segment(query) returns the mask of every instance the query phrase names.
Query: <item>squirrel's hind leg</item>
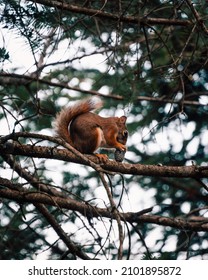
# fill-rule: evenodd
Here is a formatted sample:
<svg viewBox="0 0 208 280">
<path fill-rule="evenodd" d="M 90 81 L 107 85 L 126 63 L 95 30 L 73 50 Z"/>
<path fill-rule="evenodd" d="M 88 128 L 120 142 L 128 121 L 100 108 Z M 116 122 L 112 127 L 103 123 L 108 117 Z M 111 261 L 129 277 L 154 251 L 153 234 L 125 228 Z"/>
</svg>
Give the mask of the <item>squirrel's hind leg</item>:
<svg viewBox="0 0 208 280">
<path fill-rule="evenodd" d="M 103 138 L 103 133 L 101 129 L 97 125 L 88 123 L 86 125 L 86 121 L 83 121 L 81 126 L 79 120 L 79 125 L 76 124 L 76 122 L 72 122 L 70 126 L 70 136 L 74 147 L 81 152 L 87 154 L 91 154 L 93 153 L 99 148 Z"/>
</svg>

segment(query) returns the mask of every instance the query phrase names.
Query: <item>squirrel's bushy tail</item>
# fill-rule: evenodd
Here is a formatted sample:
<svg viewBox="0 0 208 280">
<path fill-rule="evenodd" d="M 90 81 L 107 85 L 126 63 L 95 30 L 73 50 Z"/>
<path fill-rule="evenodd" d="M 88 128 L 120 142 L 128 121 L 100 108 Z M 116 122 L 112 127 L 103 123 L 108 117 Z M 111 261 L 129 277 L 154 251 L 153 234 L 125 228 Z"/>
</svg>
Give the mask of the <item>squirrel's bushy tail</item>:
<svg viewBox="0 0 208 280">
<path fill-rule="evenodd" d="M 100 98 L 96 97 L 92 97 L 92 98 L 85 99 L 77 102 L 73 105 L 63 109 L 57 114 L 54 125 L 55 127 L 56 134 L 68 143 L 72 145 L 72 143 L 69 132 L 69 125 L 72 120 L 77 116 L 91 111 L 99 108 L 102 107 L 102 102 Z"/>
</svg>

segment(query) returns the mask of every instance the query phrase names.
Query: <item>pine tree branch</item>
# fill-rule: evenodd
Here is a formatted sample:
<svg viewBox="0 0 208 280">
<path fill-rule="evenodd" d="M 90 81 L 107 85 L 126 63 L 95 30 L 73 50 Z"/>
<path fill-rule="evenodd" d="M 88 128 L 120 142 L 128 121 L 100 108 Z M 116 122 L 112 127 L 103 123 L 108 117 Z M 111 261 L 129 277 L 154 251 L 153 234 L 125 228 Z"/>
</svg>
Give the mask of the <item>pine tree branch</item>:
<svg viewBox="0 0 208 280">
<path fill-rule="evenodd" d="M 3 85 L 26 85 L 32 82 L 36 82 L 54 87 L 58 87 L 60 88 L 67 89 L 78 92 L 81 92 L 85 94 L 94 95 L 104 98 L 109 98 L 115 100 L 124 100 L 124 97 L 116 93 L 114 95 L 113 93 L 107 95 L 97 91 L 93 90 L 86 90 L 79 87 L 72 87 L 65 83 L 58 83 L 49 81 L 45 79 L 43 79 L 36 77 L 24 75 L 5 73 L 0 72 L 0 84 Z M 141 96 L 141 95 L 136 97 L 136 101 L 140 102 L 143 101 L 155 102 L 164 104 L 168 103 L 173 104 L 179 104 L 182 102 L 176 100 L 163 97 L 159 97 Z M 189 100 L 183 100 L 183 105 L 186 106 L 204 106 L 203 104 L 197 101 Z M 198 96 L 208 94 L 205 92 L 201 92 L 203 93 L 194 93 L 198 95 Z"/>
<path fill-rule="evenodd" d="M 101 10 L 94 9 L 81 6 L 72 5 L 68 3 L 63 1 L 47 0 L 25 0 L 28 2 L 33 2 L 41 4 L 46 6 L 53 7 L 57 9 L 62 11 L 66 11 L 89 16 L 92 17 L 99 17 L 103 18 L 107 20 L 117 21 L 131 24 L 142 25 L 169 25 L 184 26 L 188 26 L 192 25 L 192 22 L 188 20 L 173 19 L 157 18 L 150 18 L 145 16 L 141 18 L 132 16 L 124 16 L 119 14 L 106 12 L 101 9 Z"/>
<path fill-rule="evenodd" d="M 52 214 L 50 214 L 50 213 L 45 206 L 45 205 L 37 203 L 34 203 L 34 204 L 38 210 L 44 217 L 47 221 L 52 227 L 60 238 L 65 244 L 69 250 L 69 252 L 73 255 L 77 256 L 84 260 L 90 260 L 91 258 L 86 254 L 82 251 L 82 249 L 73 242 L 72 242 L 70 238 L 61 227 Z"/>
<path fill-rule="evenodd" d="M 69 250 L 71 254 L 72 254 L 81 258 L 82 259 L 89 260 L 90 258 L 69 238 L 65 232 L 61 227 L 54 217 L 50 213 L 44 204 L 39 201 L 33 201 L 33 204 L 42 215 L 44 216 L 48 223 L 49 223 L 60 238 L 65 244 Z M 4 155 L 2 155 L 3 159 L 8 163 L 13 170 L 17 172 L 18 175 L 26 180 L 31 185 L 37 189 L 40 185 L 41 184 L 37 184 L 37 180 L 32 176 L 14 160 L 12 156 Z M 11 191 L 13 195 L 13 199 L 14 198 L 14 194 L 15 190 L 18 194 L 23 194 L 23 196 L 27 196 L 27 190 L 25 193 L 25 190 L 19 185 L 21 184 L 15 184 L 12 188 L 12 184 L 9 180 L 0 177 L 0 185 L 2 186 L 11 187 L 8 190 L 0 188 L 0 191 L 2 191 L 2 195 L 6 191 Z M 44 194 L 47 196 L 51 199 L 56 198 L 56 196 L 49 196 L 48 194 Z M 54 199 L 55 207 L 59 206 Z M 21 203 L 24 202 L 24 197 L 22 201 Z M 50 188 L 49 186 L 48 189 Z"/>
<path fill-rule="evenodd" d="M 205 33 L 207 36 L 208 34 L 208 29 L 204 23 L 204 21 L 201 17 L 197 11 L 194 7 L 194 5 L 193 1 L 189 0 L 186 0 L 186 2 L 193 14 L 196 20 L 196 21 L 201 28 Z"/>
<path fill-rule="evenodd" d="M 43 205 L 51 205 L 62 209 L 66 209 L 74 211 L 77 211 L 86 217 L 96 217 L 94 218 L 103 217 L 112 219 L 116 219 L 114 213 L 108 209 L 104 208 L 100 208 L 92 205 L 74 200 L 70 198 L 57 197 L 51 194 L 51 198 L 48 194 L 38 192 L 34 192 L 15 190 L 15 186 L 13 189 L 0 188 L 0 197 L 12 200 L 21 203 L 39 203 Z M 168 226 L 182 230 L 201 231 L 208 232 L 208 222 L 207 218 L 202 217 L 197 221 L 191 221 L 181 218 L 176 218 L 164 217 L 157 215 L 143 214 L 140 212 L 125 212 L 127 213 L 118 212 L 121 221 L 126 222 L 137 224 L 150 223 L 164 226 Z M 0 178 L 0 184 L 7 186 L 6 179 Z"/>
<path fill-rule="evenodd" d="M 133 164 L 123 163 L 119 163 L 113 160 L 109 160 L 105 163 L 100 164 L 100 163 L 97 157 L 92 155 L 83 155 L 85 158 L 81 158 L 72 152 L 68 150 L 49 146 L 40 146 L 36 145 L 24 144 L 20 144 L 16 142 L 7 142 L 7 140 L 12 139 L 16 139 L 20 137 L 33 138 L 37 138 L 53 142 L 57 144 L 62 145 L 64 142 L 54 137 L 42 135 L 29 133 L 15 133 L 17 134 L 12 134 L 6 137 L 6 136 L 0 138 L 0 151 L 1 155 L 20 155 L 29 157 L 40 158 L 47 158 L 87 165 L 90 166 L 99 172 L 109 172 L 126 174 L 137 175 L 149 176 L 154 177 L 164 177 L 187 178 L 193 178 L 197 179 L 202 178 L 208 178 L 208 166 L 197 166 L 193 165 L 189 166 L 171 166 L 149 165 L 145 165 L 137 163 Z"/>
<path fill-rule="evenodd" d="M 107 194 L 109 201 L 110 201 L 111 209 L 112 214 L 117 222 L 119 237 L 119 241 L 118 256 L 118 260 L 121 260 L 123 255 L 123 250 L 124 236 L 123 227 L 121 223 L 121 217 L 119 212 L 113 199 L 112 192 L 111 194 L 110 188 L 107 183 L 105 179 L 105 177 L 103 173 L 101 172 L 99 172 L 99 176 L 100 176 L 102 182 Z"/>
</svg>

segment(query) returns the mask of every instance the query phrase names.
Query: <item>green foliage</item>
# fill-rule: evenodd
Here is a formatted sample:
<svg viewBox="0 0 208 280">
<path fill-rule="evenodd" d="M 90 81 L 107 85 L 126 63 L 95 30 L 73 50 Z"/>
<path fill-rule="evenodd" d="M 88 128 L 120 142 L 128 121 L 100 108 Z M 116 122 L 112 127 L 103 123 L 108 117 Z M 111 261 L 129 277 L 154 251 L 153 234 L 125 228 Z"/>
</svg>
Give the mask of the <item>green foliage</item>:
<svg viewBox="0 0 208 280">
<path fill-rule="evenodd" d="M 9 54 L 6 50 L 5 48 L 0 48 L 0 62 L 4 62 L 4 61 L 9 59 Z"/>
</svg>

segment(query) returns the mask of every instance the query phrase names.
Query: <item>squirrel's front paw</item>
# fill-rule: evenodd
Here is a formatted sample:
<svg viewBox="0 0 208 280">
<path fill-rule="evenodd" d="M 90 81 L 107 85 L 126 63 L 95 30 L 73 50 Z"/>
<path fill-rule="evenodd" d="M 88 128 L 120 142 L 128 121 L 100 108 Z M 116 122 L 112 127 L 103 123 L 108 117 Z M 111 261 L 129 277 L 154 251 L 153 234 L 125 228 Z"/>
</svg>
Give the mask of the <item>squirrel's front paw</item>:
<svg viewBox="0 0 208 280">
<path fill-rule="evenodd" d="M 125 152 L 126 152 L 127 148 L 125 145 L 118 142 L 115 148 L 118 150 Z"/>
</svg>

